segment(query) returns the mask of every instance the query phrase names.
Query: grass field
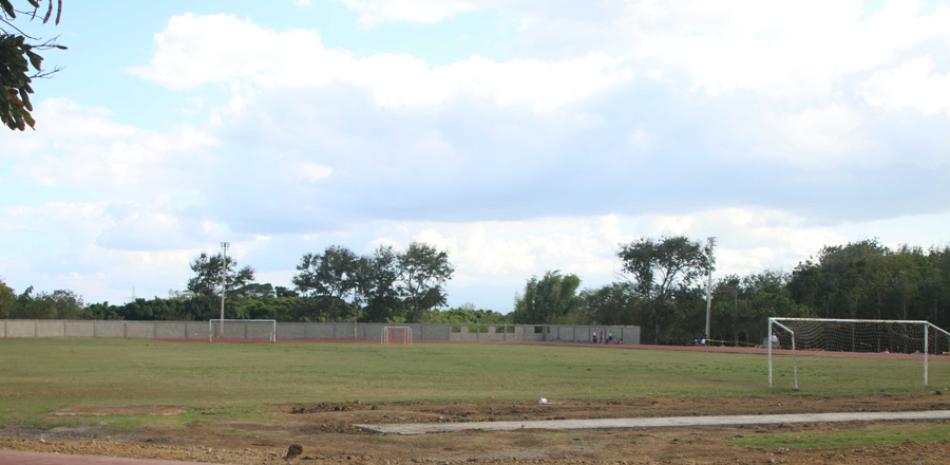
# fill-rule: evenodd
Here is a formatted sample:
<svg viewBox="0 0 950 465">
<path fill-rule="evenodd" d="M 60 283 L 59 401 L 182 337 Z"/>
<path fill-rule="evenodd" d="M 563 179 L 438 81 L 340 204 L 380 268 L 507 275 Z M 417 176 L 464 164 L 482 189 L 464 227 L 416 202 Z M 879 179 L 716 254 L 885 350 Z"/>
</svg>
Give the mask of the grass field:
<svg viewBox="0 0 950 465">
<path fill-rule="evenodd" d="M 245 464 L 280 463 L 280 446 L 296 440 L 337 464 L 359 449 L 367 462 L 411 463 L 420 456 L 440 461 L 445 457 L 511 457 L 541 458 L 582 456 L 609 462 L 646 449 L 672 460 L 680 456 L 680 432 L 527 433 L 466 435 L 463 442 L 453 435 L 395 438 L 361 434 L 352 426 L 358 423 L 413 421 L 454 421 L 743 413 L 771 413 L 839 410 L 950 408 L 950 397 L 941 394 L 950 386 L 950 359 L 936 356 L 931 363 L 931 387 L 922 387 L 921 361 L 875 358 L 799 357 L 801 391 L 790 390 L 788 357 L 779 357 L 775 379 L 786 388 L 768 389 L 766 359 L 764 355 L 521 345 L 427 344 L 404 346 L 317 343 L 247 344 L 175 343 L 132 339 L 55 338 L 49 339 L 0 339 L 0 446 L 50 451 L 49 441 L 92 441 L 78 449 L 63 445 L 57 451 L 205 460 Z M 768 450 L 801 450 L 806 459 L 812 449 L 892 444 L 913 441 L 927 445 L 927 457 L 950 453 L 947 423 L 929 424 L 892 424 L 870 427 L 792 428 L 747 437 L 727 428 L 690 434 L 695 444 L 688 457 L 767 458 Z M 61 416 L 53 414 L 65 408 L 150 407 L 184 407 L 180 415 L 120 414 Z M 880 453 L 877 449 L 843 463 L 863 463 Z M 544 395 L 553 405 L 541 408 L 533 401 Z M 225 455 L 203 456 L 209 444 Z M 295 404 L 314 408 L 301 414 L 293 412 Z M 114 438 L 105 450 L 101 438 Z"/>
<path fill-rule="evenodd" d="M 138 340 L 76 339 L 0 339 L 0 363 L 3 381 L 0 385 L 0 419 L 7 424 L 22 424 L 62 408 L 76 405 L 99 406 L 172 405 L 199 408 L 250 408 L 262 405 L 295 402 L 483 400 L 556 399 L 606 400 L 648 396 L 726 396 L 788 394 L 788 389 L 768 390 L 766 358 L 760 355 L 640 350 L 613 350 L 521 345 L 442 345 L 386 346 L 366 344 L 232 344 L 172 343 Z M 923 392 L 920 361 L 829 357 L 807 357 L 800 360 L 802 394 L 839 395 Z M 950 386 L 950 362 L 936 360 L 931 369 L 931 388 Z M 780 361 L 776 379 L 788 386 L 787 360 Z"/>
</svg>

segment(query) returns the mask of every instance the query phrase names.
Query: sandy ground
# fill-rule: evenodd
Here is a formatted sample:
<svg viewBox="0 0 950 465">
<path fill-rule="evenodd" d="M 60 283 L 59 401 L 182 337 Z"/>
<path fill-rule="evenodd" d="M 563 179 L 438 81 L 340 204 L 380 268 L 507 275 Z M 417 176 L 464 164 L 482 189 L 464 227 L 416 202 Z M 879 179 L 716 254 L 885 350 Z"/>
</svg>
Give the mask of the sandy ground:
<svg viewBox="0 0 950 465">
<path fill-rule="evenodd" d="M 731 445 L 729 441 L 779 432 L 817 433 L 867 430 L 868 424 L 819 424 L 626 430 L 551 432 L 532 431 L 456 433 L 415 436 L 386 436 L 362 432 L 353 424 L 374 423 L 525 420 L 581 418 L 678 416 L 683 415 L 799 413 L 829 411 L 890 411 L 950 409 L 950 396 L 933 394 L 924 396 L 820 397 L 801 396 L 749 398 L 641 398 L 610 402 L 553 402 L 547 405 L 525 402 L 468 402 L 369 404 L 298 404 L 271 406 L 269 423 L 213 423 L 199 420 L 182 429 L 142 429 L 118 432 L 86 428 L 68 428 L 51 431 L 0 429 L 0 448 L 6 449 L 239 464 L 319 464 L 356 463 L 383 464 L 422 463 L 572 464 L 587 463 L 665 464 L 742 464 L 945 465 L 950 463 L 950 438 L 930 443 L 908 442 L 867 447 L 815 449 L 756 448 Z M 293 442 L 303 446 L 303 453 L 289 461 L 282 457 Z"/>
</svg>

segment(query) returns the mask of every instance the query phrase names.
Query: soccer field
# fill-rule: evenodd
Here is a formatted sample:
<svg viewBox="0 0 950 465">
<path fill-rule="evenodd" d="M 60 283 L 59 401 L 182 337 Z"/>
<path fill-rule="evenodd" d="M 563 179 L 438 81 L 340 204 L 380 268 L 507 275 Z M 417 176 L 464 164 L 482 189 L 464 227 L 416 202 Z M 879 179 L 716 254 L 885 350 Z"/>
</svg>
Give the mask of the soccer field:
<svg viewBox="0 0 950 465">
<path fill-rule="evenodd" d="M 922 386 L 921 361 L 867 357 L 799 357 L 801 391 L 786 388 L 768 389 L 766 356 L 688 351 L 485 344 L 418 344 L 414 346 L 334 343 L 228 344 L 161 342 L 135 339 L 0 339 L 0 447 L 21 447 L 10 435 L 58 440 L 121 439 L 104 450 L 102 443 L 81 450 L 88 453 L 210 460 L 230 463 L 277 463 L 277 451 L 293 440 L 334 457 L 347 457 L 352 450 L 364 450 L 368 461 L 396 454 L 439 458 L 451 449 L 460 457 L 478 455 L 483 450 L 512 451 L 523 448 L 518 441 L 539 444 L 535 453 L 542 457 L 571 453 L 573 443 L 612 448 L 597 457 L 621 457 L 635 443 L 621 434 L 522 433 L 509 438 L 485 433 L 462 441 L 451 434 L 430 439 L 374 439 L 351 426 L 368 422 L 508 420 L 743 413 L 817 412 L 829 410 L 948 408 L 938 400 L 950 384 L 950 363 L 945 356 L 931 357 L 930 387 Z M 903 424 L 872 429 L 878 437 L 938 441 L 947 425 Z M 736 435 L 726 430 L 702 433 L 710 448 L 726 448 L 730 455 L 743 443 L 723 442 Z M 778 357 L 776 384 L 790 386 L 788 357 Z M 675 433 L 650 433 L 664 455 L 663 441 L 675 441 Z M 174 407 L 179 413 L 170 416 L 156 415 L 154 409 Z M 794 441 L 781 435 L 759 437 L 757 441 Z M 22 448 L 46 450 L 45 443 L 25 443 Z M 214 449 L 228 455 L 205 457 L 201 451 Z M 83 415 L 60 415 L 70 409 L 86 409 Z M 551 406 L 538 406 L 535 402 L 541 396 L 551 400 Z M 826 431 L 813 437 L 838 437 Z"/>
<path fill-rule="evenodd" d="M 438 344 L 391 346 L 368 344 L 220 344 L 63 338 L 0 340 L 0 364 L 4 373 L 0 389 L 0 420 L 16 422 L 65 407 L 77 405 L 109 406 L 174 405 L 190 407 L 244 407 L 293 402 L 489 400 L 531 400 L 542 396 L 553 399 L 607 400 L 649 396 L 759 396 L 790 392 L 786 389 L 768 389 L 766 359 L 763 355 L 514 345 Z M 800 357 L 802 394 L 840 395 L 923 392 L 920 361 L 838 357 Z M 935 356 L 931 363 L 931 389 L 950 386 L 950 363 Z M 787 357 L 778 357 L 776 384 L 789 386 Z"/>
</svg>

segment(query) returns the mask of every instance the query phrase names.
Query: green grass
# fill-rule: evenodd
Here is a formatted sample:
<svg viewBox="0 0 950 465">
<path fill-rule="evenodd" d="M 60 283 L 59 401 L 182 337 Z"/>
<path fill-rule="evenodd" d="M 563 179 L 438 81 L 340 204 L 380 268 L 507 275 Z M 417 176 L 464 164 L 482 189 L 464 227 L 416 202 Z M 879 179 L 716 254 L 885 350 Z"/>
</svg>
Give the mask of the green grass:
<svg viewBox="0 0 950 465">
<path fill-rule="evenodd" d="M 171 405 L 210 409 L 232 419 L 259 416 L 261 406 L 292 402 L 471 400 L 509 400 L 547 398 L 604 400 L 643 396 L 728 396 L 790 394 L 789 389 L 768 390 L 766 358 L 760 355 L 640 350 L 614 350 L 544 346 L 420 344 L 409 346 L 304 343 L 269 345 L 174 343 L 124 339 L 54 338 L 50 339 L 0 339 L 0 421 L 7 425 L 34 426 L 87 421 L 47 415 L 67 406 L 120 406 Z M 837 395 L 923 392 L 920 361 L 822 357 L 800 357 L 802 394 Z M 931 389 L 950 386 L 950 362 L 934 361 L 931 365 Z M 184 424 L 194 419 L 188 416 L 149 421 Z M 787 369 L 780 364 L 776 380 L 789 386 Z M 139 421 L 127 418 L 110 420 L 119 426 Z"/>
<path fill-rule="evenodd" d="M 866 428 L 861 430 L 853 430 L 810 432 L 779 433 L 767 434 L 751 438 L 742 438 L 730 441 L 730 445 L 748 447 L 803 449 L 816 449 L 858 447 L 899 443 L 907 441 L 920 442 L 934 442 L 947 440 L 950 436 L 950 424 L 904 423 L 883 423 L 870 425 Z"/>
</svg>

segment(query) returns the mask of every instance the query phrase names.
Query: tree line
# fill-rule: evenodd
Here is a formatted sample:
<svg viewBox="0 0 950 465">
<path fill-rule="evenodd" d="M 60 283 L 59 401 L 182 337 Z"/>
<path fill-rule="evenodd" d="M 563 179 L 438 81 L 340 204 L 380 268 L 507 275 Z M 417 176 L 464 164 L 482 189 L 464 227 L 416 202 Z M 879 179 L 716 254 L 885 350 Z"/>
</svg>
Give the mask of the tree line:
<svg viewBox="0 0 950 465">
<path fill-rule="evenodd" d="M 403 252 L 386 246 L 362 256 L 338 244 L 300 257 L 291 288 L 256 282 L 253 268 L 239 265 L 231 256 L 201 254 L 191 262 L 192 276 L 183 292 L 173 292 L 166 298 L 138 299 L 119 305 L 104 303 L 86 304 L 72 291 L 35 292 L 31 287 L 18 295 L 0 280 L 0 318 L 69 318 L 149 320 L 205 320 L 219 317 L 221 290 L 226 290 L 226 317 L 308 321 L 421 322 L 462 324 L 485 323 L 639 325 L 644 343 L 686 343 L 704 335 L 706 301 L 704 276 L 716 266 L 710 250 L 684 236 L 654 239 L 646 238 L 619 246 L 617 252 L 624 278 L 602 287 L 583 289 L 579 276 L 554 270 L 528 279 L 515 301 L 513 312 L 506 314 L 469 305 L 446 309 L 445 285 L 455 272 L 446 252 L 426 244 L 413 243 Z M 713 282 L 711 339 L 737 344 L 759 344 L 764 337 L 767 316 L 928 320 L 946 329 L 950 324 L 950 247 L 926 249 L 906 246 L 891 249 L 872 239 L 821 249 L 815 257 L 799 263 L 791 272 L 765 271 L 744 276 L 722 275 Z"/>
<path fill-rule="evenodd" d="M 411 243 L 405 251 L 400 252 L 389 246 L 381 246 L 370 254 L 362 256 L 343 246 L 331 245 L 320 252 L 303 254 L 296 268 L 292 288 L 256 282 L 254 269 L 249 266 L 241 267 L 232 256 L 201 254 L 191 262 L 192 277 L 188 280 L 185 291 L 164 299 L 138 300 L 122 305 L 92 304 L 86 310 L 96 318 L 111 319 L 171 319 L 204 320 L 219 317 L 222 291 L 225 297 L 225 318 L 274 319 L 284 321 L 371 321 L 416 322 L 425 320 L 435 311 L 446 304 L 445 284 L 455 272 L 446 252 L 424 243 Z"/>
<path fill-rule="evenodd" d="M 711 330 L 708 338 L 736 345 L 761 343 L 766 333 L 766 319 L 771 316 L 798 317 L 926 320 L 944 328 L 950 327 L 950 247 L 924 249 L 907 246 L 891 249 L 874 240 L 866 240 L 839 246 L 826 246 L 813 258 L 799 263 L 791 272 L 765 271 L 744 276 L 730 275 L 718 278 L 712 287 Z M 642 342 L 683 344 L 704 336 L 706 305 L 705 284 L 702 279 L 715 266 L 710 251 L 698 243 L 681 236 L 641 240 L 621 245 L 617 253 L 624 272 L 624 280 L 597 288 L 578 291 L 582 281 L 575 275 L 552 271 L 528 280 L 523 292 L 517 297 L 512 318 L 515 323 L 621 324 L 642 326 Z"/>
<path fill-rule="evenodd" d="M 81 298 L 70 291 L 58 290 L 51 293 L 34 293 L 32 286 L 19 296 L 0 280 L 0 318 L 49 319 L 206 320 L 220 317 L 221 295 L 225 295 L 225 318 L 275 319 L 282 321 L 327 321 L 463 323 L 501 323 L 511 320 L 501 313 L 467 304 L 453 308 L 444 308 L 447 300 L 445 285 L 455 272 L 446 252 L 424 243 L 411 243 L 404 252 L 388 246 L 381 246 L 368 255 L 360 255 L 341 245 L 331 245 L 321 252 L 304 254 L 297 265 L 292 287 L 277 286 L 256 281 L 256 272 L 251 266 L 241 266 L 231 255 L 202 253 L 190 262 L 192 277 L 187 281 L 184 292 L 173 291 L 165 298 L 137 299 L 118 305 L 107 302 L 84 304 Z"/>
</svg>

